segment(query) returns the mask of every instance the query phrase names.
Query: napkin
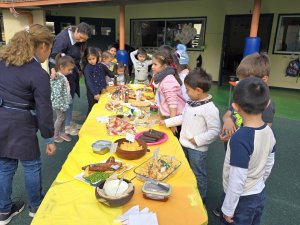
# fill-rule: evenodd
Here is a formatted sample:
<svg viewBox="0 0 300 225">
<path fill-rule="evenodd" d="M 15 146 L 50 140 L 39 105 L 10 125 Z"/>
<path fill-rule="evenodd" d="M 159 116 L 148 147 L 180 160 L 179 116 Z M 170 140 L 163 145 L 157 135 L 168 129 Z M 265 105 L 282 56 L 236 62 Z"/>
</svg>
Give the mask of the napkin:
<svg viewBox="0 0 300 225">
<path fill-rule="evenodd" d="M 147 225 L 158 225 L 156 213 L 150 212 L 149 213 L 149 208 L 146 207 L 140 211 L 140 209 L 139 205 L 135 205 L 124 213 L 124 214 L 115 219 L 114 222 L 122 222 L 123 225 L 142 225 L 140 224 Z"/>
<path fill-rule="evenodd" d="M 147 225 L 158 225 L 158 223 L 156 213 L 151 212 L 149 213 L 144 213 L 129 215 L 128 221 L 128 225 L 142 225 L 140 224 Z"/>
<path fill-rule="evenodd" d="M 126 220 L 128 220 L 129 215 L 134 214 L 138 214 L 139 212 L 139 205 L 135 205 L 137 206 L 134 206 L 128 210 L 123 214 L 114 220 L 114 222 L 120 222 Z"/>
<path fill-rule="evenodd" d="M 146 206 L 143 210 L 139 211 L 138 211 L 135 213 L 130 213 L 126 215 L 126 221 L 125 219 L 122 223 L 122 225 L 128 225 L 129 223 L 129 219 L 128 221 L 129 217 L 129 216 L 141 214 L 145 213 L 149 213 L 149 208 L 147 207 Z"/>
</svg>

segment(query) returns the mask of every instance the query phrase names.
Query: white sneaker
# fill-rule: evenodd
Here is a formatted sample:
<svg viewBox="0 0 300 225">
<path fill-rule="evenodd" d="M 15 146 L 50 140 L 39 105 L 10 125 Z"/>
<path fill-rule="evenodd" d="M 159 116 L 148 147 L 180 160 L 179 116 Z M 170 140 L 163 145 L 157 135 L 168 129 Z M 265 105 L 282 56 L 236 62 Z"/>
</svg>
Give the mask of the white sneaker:
<svg viewBox="0 0 300 225">
<path fill-rule="evenodd" d="M 0 223 L 1 225 L 5 225 L 9 223 L 13 217 L 20 213 L 24 208 L 25 207 L 25 203 L 22 201 L 16 201 L 18 202 L 13 202 L 11 209 L 11 211 L 7 213 L 0 213 Z"/>
<path fill-rule="evenodd" d="M 71 126 L 76 129 L 79 130 L 81 129 L 82 125 L 83 124 L 78 124 L 74 122 L 71 122 Z"/>
<path fill-rule="evenodd" d="M 65 126 L 65 133 L 70 135 L 73 136 L 77 136 L 78 134 L 78 130 L 71 126 Z"/>
<path fill-rule="evenodd" d="M 55 137 L 54 138 L 54 142 L 57 143 L 62 143 L 64 141 L 61 137 L 57 136 Z"/>
<path fill-rule="evenodd" d="M 70 136 L 69 135 L 65 133 L 61 133 L 60 136 L 60 138 L 64 140 L 65 141 L 70 142 L 72 140 Z"/>
<path fill-rule="evenodd" d="M 38 209 L 38 207 L 34 208 L 29 207 L 29 216 L 33 218 L 34 218 L 35 215 Z"/>
</svg>

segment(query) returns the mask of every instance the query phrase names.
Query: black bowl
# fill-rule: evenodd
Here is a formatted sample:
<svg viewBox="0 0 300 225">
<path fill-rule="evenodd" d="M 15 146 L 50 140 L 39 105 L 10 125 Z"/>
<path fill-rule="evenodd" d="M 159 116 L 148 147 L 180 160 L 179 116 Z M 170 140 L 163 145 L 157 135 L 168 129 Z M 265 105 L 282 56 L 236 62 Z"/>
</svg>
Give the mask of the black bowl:
<svg viewBox="0 0 300 225">
<path fill-rule="evenodd" d="M 127 195 L 121 198 L 116 199 L 112 199 L 104 197 L 105 196 L 100 196 L 97 191 L 97 187 L 95 190 L 96 199 L 103 204 L 110 207 L 118 207 L 123 205 L 127 203 L 132 197 L 135 189 L 133 185 L 133 190 Z M 102 189 L 104 185 L 105 181 L 106 180 L 103 180 L 96 186 Z M 132 182 L 124 178 L 124 181 L 128 183 L 129 184 Z M 104 200 L 106 201 L 103 201 Z"/>
</svg>

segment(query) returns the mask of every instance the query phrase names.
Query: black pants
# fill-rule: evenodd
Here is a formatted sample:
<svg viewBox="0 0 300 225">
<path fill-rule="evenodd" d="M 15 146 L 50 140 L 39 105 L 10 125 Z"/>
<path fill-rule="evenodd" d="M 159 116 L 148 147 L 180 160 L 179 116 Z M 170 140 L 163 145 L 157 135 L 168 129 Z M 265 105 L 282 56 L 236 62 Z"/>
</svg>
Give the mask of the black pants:
<svg viewBox="0 0 300 225">
<path fill-rule="evenodd" d="M 87 115 L 89 114 L 92 108 L 98 101 L 94 99 L 94 95 L 87 89 L 87 93 L 88 105 L 88 110 Z"/>
<path fill-rule="evenodd" d="M 224 144 L 225 154 L 227 150 L 228 141 L 225 141 Z"/>
<path fill-rule="evenodd" d="M 80 93 L 79 80 L 79 75 L 77 71 L 77 70 L 74 69 L 74 71 L 72 73 L 67 76 L 66 77 L 69 82 L 70 88 L 70 93 L 72 97 L 73 100 L 75 93 L 80 97 Z"/>
<path fill-rule="evenodd" d="M 176 136 L 179 141 L 181 129 L 181 125 L 176 127 L 177 129 L 177 133 L 173 136 Z"/>
</svg>

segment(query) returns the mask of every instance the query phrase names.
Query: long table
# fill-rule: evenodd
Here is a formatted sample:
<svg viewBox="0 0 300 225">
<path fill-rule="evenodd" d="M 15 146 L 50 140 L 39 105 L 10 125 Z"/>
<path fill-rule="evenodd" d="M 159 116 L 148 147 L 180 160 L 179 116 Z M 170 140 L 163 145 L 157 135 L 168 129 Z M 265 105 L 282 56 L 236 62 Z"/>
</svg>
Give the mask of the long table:
<svg viewBox="0 0 300 225">
<path fill-rule="evenodd" d="M 146 199 L 144 199 L 141 190 L 143 183 L 137 179 L 132 179 L 135 186 L 135 192 L 133 197 L 128 203 L 121 207 L 114 208 L 110 208 L 98 202 L 95 196 L 95 188 L 85 183 L 74 178 L 78 174 L 82 172 L 81 167 L 92 163 L 99 162 L 105 160 L 110 156 L 109 154 L 101 155 L 93 153 L 91 144 L 97 140 L 102 139 L 113 141 L 123 137 L 117 136 L 109 136 L 105 125 L 96 121 L 96 116 L 105 116 L 115 114 L 104 109 L 105 105 L 109 99 L 106 95 L 102 95 L 98 104 L 95 105 L 82 127 L 79 133 L 79 139 L 67 158 L 55 180 L 49 189 L 34 218 L 31 224 L 34 225 L 78 225 L 99 225 L 122 224 L 112 221 L 134 205 L 139 205 L 141 209 L 147 207 L 152 211 L 156 212 L 159 225 L 203 225 L 208 223 L 208 218 L 200 196 L 197 190 L 196 180 L 191 170 L 178 141 L 172 134 L 170 130 L 162 126 L 156 125 L 152 128 L 159 130 L 168 134 L 168 140 L 164 143 L 160 145 L 160 154 L 173 155 L 182 162 L 178 170 L 165 181 L 173 187 L 172 195 L 167 202 L 163 202 Z M 152 156 L 153 150 L 159 146 L 149 146 L 151 152 L 137 160 L 123 160 L 114 155 L 115 158 L 127 163 L 138 166 Z M 135 176 L 133 170 L 127 172 L 125 178 L 130 179 Z M 139 128 L 138 132 L 142 131 L 146 128 Z"/>
</svg>

